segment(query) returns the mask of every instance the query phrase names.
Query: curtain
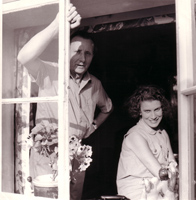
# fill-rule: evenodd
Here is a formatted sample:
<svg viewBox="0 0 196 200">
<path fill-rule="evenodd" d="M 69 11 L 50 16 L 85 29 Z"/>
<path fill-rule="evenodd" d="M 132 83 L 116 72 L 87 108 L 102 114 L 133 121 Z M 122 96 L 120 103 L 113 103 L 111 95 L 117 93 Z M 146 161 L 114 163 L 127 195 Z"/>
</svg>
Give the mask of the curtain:
<svg viewBox="0 0 196 200">
<path fill-rule="evenodd" d="M 167 15 L 162 15 L 154 16 L 143 18 L 130 20 L 117 22 L 104 24 L 100 24 L 92 26 L 87 26 L 80 28 L 87 31 L 90 33 L 95 33 L 107 31 L 113 31 L 127 29 L 141 27 L 156 25 L 166 24 L 171 23 L 175 23 L 175 14 L 171 14 Z"/>
<path fill-rule="evenodd" d="M 29 175 L 29 150 L 26 145 L 25 141 L 29 134 L 31 126 L 33 126 L 33 123 L 29 116 L 33 116 L 30 113 L 31 109 L 32 111 L 32 106 L 28 103 L 21 103 L 15 105 L 15 191 L 16 193 L 25 194 L 31 192 L 31 183 L 27 181 L 27 179 Z M 21 98 L 30 97 L 31 86 L 30 81 L 30 77 L 29 77 L 26 69 L 18 62 L 17 61 L 15 77 L 16 75 L 16 89 L 15 94 L 16 98 Z M 25 29 L 21 30 L 18 30 L 16 33 L 17 50 L 16 55 L 19 51 L 29 39 L 30 38 L 29 29 Z"/>
</svg>

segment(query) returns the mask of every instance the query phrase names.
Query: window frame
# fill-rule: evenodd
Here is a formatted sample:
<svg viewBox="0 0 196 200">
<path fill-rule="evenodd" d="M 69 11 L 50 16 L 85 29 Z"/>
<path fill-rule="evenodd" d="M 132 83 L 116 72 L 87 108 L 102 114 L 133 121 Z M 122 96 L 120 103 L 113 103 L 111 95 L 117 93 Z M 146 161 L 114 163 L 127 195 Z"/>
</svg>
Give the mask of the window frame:
<svg viewBox="0 0 196 200">
<path fill-rule="evenodd" d="M 194 0 L 187 0 L 186 2 L 182 0 L 176 0 L 176 15 L 177 53 L 177 73 L 178 81 L 177 79 L 178 91 L 178 116 L 179 138 L 179 178 L 180 176 L 179 190 L 180 200 L 187 199 L 195 199 L 194 183 L 195 185 L 194 176 L 194 146 L 194 94 L 196 94 L 196 89 L 194 77 L 194 67 L 196 63 L 196 54 L 195 21 Z"/>
<path fill-rule="evenodd" d="M 59 167 L 58 190 L 58 199 L 69 199 L 70 195 L 69 182 L 69 159 L 64 159 L 69 157 L 69 136 L 68 129 L 69 125 L 68 116 L 68 99 L 69 77 L 69 57 L 70 29 L 68 21 L 66 16 L 68 16 L 67 13 L 70 2 L 69 0 L 64 1 L 48 0 L 42 0 L 28 1 L 22 0 L 7 4 L 3 4 L 1 0 L 0 1 L 1 6 L 0 9 L 0 26 L 2 31 L 3 25 L 2 19 L 3 14 L 11 13 L 44 6 L 58 3 L 59 5 L 59 62 L 59 68 L 58 79 L 59 77 L 58 86 L 58 92 L 60 95 L 53 97 L 44 97 L 10 98 L 2 98 L 2 84 L 0 84 L 1 99 L 0 100 L 0 126 L 1 124 L 0 133 L 0 141 L 2 145 L 2 105 L 6 104 L 25 103 L 51 102 L 58 102 L 58 116 L 59 120 L 58 124 L 59 144 Z M 31 192 L 28 188 L 27 191 L 24 195 L 19 194 L 2 192 L 2 173 L 0 175 L 0 199 L 26 199 L 28 196 L 28 199 L 42 199 L 44 198 L 32 196 Z M 0 155 L 0 171 L 2 172 L 2 159 L 2 155 Z M 2 73 L 2 56 L 0 59 L 0 70 Z M 3 53 L 2 44 L 0 47 L 0 52 Z M 1 31 L 0 36 L 2 42 L 2 33 Z M 2 74 L 0 77 L 2 83 Z M 25 185 L 28 187 L 28 183 Z M 50 197 L 45 199 L 51 199 Z M 66 76 L 63 75 L 66 73 Z"/>
</svg>

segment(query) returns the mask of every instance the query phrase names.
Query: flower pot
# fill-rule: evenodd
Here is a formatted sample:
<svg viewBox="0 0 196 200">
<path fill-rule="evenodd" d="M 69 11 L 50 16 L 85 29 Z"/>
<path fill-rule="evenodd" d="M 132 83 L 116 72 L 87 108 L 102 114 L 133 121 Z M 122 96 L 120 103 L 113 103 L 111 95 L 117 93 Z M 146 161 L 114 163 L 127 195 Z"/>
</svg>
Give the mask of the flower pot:
<svg viewBox="0 0 196 200">
<path fill-rule="evenodd" d="M 38 176 L 33 180 L 34 190 L 34 196 L 45 197 L 57 199 L 58 197 L 58 180 L 53 181 L 51 177 L 52 177 L 52 174 L 49 174 L 45 175 Z"/>
</svg>

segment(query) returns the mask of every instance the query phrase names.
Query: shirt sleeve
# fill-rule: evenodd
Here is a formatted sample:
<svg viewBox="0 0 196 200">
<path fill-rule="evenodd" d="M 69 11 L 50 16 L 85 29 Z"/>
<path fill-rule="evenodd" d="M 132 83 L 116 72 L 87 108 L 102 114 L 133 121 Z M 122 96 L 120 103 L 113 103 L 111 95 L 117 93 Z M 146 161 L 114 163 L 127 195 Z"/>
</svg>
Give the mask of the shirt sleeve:
<svg viewBox="0 0 196 200">
<path fill-rule="evenodd" d="M 29 74 L 31 78 L 31 81 L 36 83 L 40 88 L 45 87 L 46 84 L 46 82 L 48 87 L 52 81 L 57 80 L 58 76 L 58 67 L 57 63 L 49 62 L 44 61 L 40 60 L 39 65 L 39 71 L 38 69 L 37 77 L 34 78 L 29 72 Z"/>
<path fill-rule="evenodd" d="M 112 102 L 111 100 L 105 91 L 101 83 L 102 82 L 99 82 L 98 91 L 98 100 L 97 105 L 100 109 L 102 113 L 109 113 L 112 109 Z"/>
</svg>

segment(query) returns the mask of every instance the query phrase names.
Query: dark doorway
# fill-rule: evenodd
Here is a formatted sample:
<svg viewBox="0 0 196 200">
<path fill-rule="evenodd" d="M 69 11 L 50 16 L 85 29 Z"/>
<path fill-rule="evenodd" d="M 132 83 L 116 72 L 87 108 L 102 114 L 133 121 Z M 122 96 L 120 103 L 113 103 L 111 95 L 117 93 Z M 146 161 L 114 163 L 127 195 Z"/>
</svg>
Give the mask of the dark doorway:
<svg viewBox="0 0 196 200">
<path fill-rule="evenodd" d="M 87 199 L 99 197 L 102 195 L 113 195 L 117 194 L 116 185 L 116 176 L 118 161 L 124 134 L 136 123 L 132 120 L 131 120 L 123 109 L 123 104 L 125 100 L 133 91 L 137 86 L 145 84 L 155 84 L 165 89 L 166 95 L 171 102 L 177 99 L 176 94 L 173 90 L 173 85 L 175 85 L 176 67 L 176 36 L 175 23 L 161 25 L 135 28 L 123 30 L 104 32 L 93 34 L 94 39 L 98 49 L 98 51 L 94 58 L 92 65 L 89 71 L 98 78 L 100 79 L 106 91 L 113 101 L 114 107 L 114 111 L 107 121 L 94 133 L 89 138 L 83 141 L 93 147 L 93 161 L 90 167 L 87 169 L 83 193 L 83 198 Z M 170 125 L 168 134 L 169 134 L 174 152 L 177 152 L 177 119 L 175 119 Z M 177 114 L 176 104 L 174 106 L 174 113 Z"/>
</svg>

